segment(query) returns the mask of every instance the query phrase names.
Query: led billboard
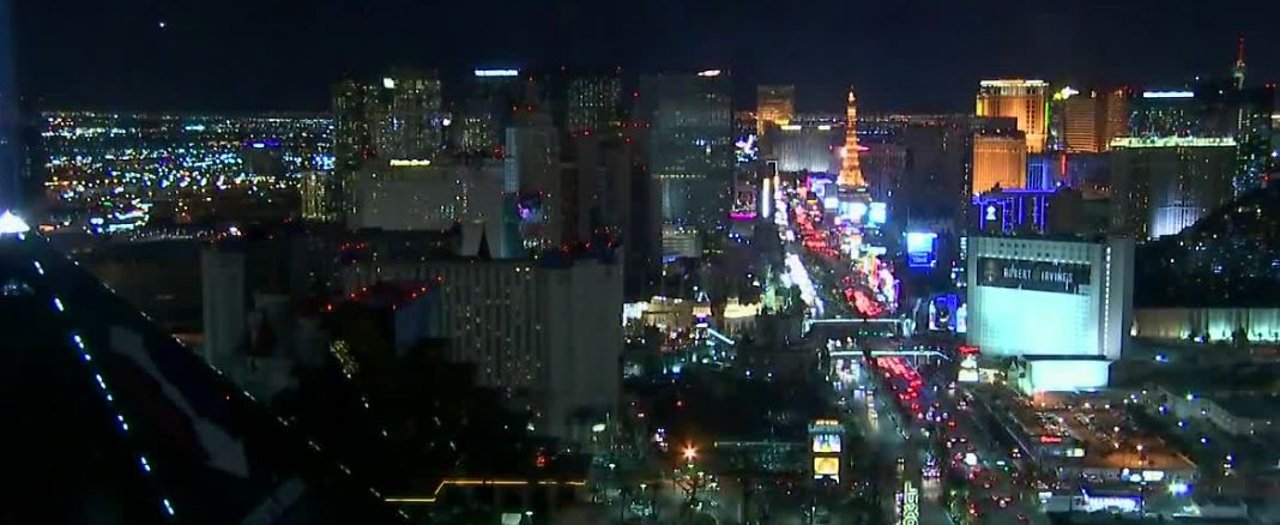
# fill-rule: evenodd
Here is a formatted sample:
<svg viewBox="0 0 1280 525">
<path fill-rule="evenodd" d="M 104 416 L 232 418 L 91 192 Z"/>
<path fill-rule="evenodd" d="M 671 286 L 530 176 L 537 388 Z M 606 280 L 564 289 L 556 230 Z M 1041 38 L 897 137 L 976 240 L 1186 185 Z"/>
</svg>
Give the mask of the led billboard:
<svg viewBox="0 0 1280 525">
<path fill-rule="evenodd" d="M 887 221 L 887 204 L 883 202 L 872 202 L 869 207 L 867 220 L 869 225 L 884 225 Z"/>
<path fill-rule="evenodd" d="M 813 436 L 812 447 L 812 452 L 818 454 L 839 454 L 842 450 L 842 443 L 841 436 L 837 434 L 819 434 Z"/>
<path fill-rule="evenodd" d="M 936 265 L 936 242 L 937 234 L 930 232 L 908 232 L 906 235 L 907 258 L 908 266 L 914 268 L 931 268 Z"/>
<path fill-rule="evenodd" d="M 839 457 L 813 457 L 814 479 L 826 478 L 830 478 L 838 480 L 840 472 L 840 461 Z"/>
<path fill-rule="evenodd" d="M 1079 263 L 1060 263 L 980 257 L 978 263 L 978 285 L 984 286 L 1037 291 L 1086 295 L 1090 292 L 1091 276 L 1091 265 Z"/>
<path fill-rule="evenodd" d="M 934 296 L 928 306 L 928 328 L 932 331 L 957 332 L 958 318 L 957 314 L 961 305 L 960 297 L 954 293 L 947 293 Z"/>
</svg>

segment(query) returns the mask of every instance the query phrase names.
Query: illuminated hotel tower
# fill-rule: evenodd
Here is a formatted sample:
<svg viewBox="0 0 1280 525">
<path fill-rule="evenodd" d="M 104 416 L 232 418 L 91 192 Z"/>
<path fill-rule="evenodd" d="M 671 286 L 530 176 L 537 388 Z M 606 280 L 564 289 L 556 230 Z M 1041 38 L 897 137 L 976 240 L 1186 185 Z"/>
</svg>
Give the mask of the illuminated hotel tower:
<svg viewBox="0 0 1280 525">
<path fill-rule="evenodd" d="M 1046 143 L 1048 128 L 1046 116 L 1046 95 L 1047 83 L 1041 80 L 1005 79 L 1007 80 L 982 80 L 976 100 L 976 115 L 988 117 L 1004 117 L 1016 119 L 1018 129 L 1025 134 L 1028 153 L 1035 154 L 1043 151 Z"/>
<path fill-rule="evenodd" d="M 858 152 L 859 148 L 856 132 L 857 128 L 856 123 L 857 114 L 855 94 L 850 89 L 847 102 L 847 118 L 845 142 L 843 152 L 842 166 L 837 181 L 838 186 L 842 188 L 859 188 L 867 186 L 861 170 Z"/>
</svg>

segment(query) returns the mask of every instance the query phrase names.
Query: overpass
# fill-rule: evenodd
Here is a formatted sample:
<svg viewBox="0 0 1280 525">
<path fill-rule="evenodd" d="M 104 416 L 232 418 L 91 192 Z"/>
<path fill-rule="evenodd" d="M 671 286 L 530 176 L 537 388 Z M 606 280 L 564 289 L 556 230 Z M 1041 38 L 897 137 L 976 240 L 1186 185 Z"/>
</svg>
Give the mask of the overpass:
<svg viewBox="0 0 1280 525">
<path fill-rule="evenodd" d="M 854 335 L 855 332 L 869 330 L 885 331 L 889 337 L 897 337 L 901 338 L 910 337 L 914 330 L 914 322 L 908 319 L 898 318 L 833 318 L 831 319 L 806 319 L 803 323 L 802 334 L 807 335 L 814 330 L 820 330 L 825 333 L 829 333 Z"/>
<path fill-rule="evenodd" d="M 943 353 L 935 350 L 872 350 L 870 353 L 872 357 L 889 357 L 896 356 L 919 357 L 935 357 L 950 361 L 950 357 Z M 864 356 L 861 350 L 834 350 L 829 352 L 830 357 L 853 357 L 860 358 Z"/>
</svg>

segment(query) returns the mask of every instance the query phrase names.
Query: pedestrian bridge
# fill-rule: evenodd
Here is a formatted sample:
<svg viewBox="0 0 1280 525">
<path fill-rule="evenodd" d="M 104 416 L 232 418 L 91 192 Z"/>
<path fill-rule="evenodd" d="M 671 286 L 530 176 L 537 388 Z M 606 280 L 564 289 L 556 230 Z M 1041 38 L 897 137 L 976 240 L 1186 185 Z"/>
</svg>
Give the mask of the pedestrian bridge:
<svg viewBox="0 0 1280 525">
<path fill-rule="evenodd" d="M 908 319 L 896 318 L 836 318 L 832 319 L 806 319 L 803 323 L 803 329 L 802 334 L 807 335 L 816 331 L 818 335 L 841 336 L 866 335 L 866 332 L 880 332 L 882 336 L 887 337 L 905 338 L 911 336 L 914 330 L 914 322 Z"/>
</svg>

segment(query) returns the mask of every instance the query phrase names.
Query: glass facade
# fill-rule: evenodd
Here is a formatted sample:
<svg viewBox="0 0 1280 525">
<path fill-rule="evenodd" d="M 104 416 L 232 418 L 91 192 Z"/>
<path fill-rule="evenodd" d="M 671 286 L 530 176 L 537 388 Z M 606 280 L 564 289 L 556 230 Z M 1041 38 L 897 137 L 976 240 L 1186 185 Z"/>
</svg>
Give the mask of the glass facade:
<svg viewBox="0 0 1280 525">
<path fill-rule="evenodd" d="M 732 116 L 728 75 L 715 70 L 697 74 L 649 76 L 641 80 L 640 103 L 651 127 L 651 172 L 660 185 L 662 217 L 668 223 L 708 228 L 727 217 L 734 153 Z"/>
</svg>

